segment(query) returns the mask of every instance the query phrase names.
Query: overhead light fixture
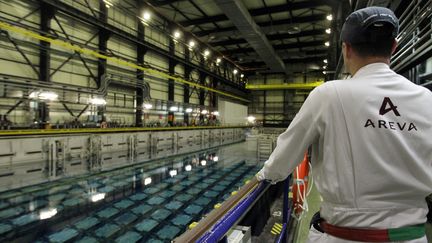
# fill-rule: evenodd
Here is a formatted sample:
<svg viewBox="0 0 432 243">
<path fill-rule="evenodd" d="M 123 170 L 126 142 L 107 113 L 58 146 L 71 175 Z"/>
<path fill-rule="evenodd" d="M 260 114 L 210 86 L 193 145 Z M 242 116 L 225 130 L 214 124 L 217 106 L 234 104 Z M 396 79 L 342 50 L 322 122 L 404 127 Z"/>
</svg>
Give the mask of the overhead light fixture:
<svg viewBox="0 0 432 243">
<path fill-rule="evenodd" d="M 185 168 L 186 171 L 191 171 L 192 170 L 192 166 L 190 165 L 186 165 Z"/>
<path fill-rule="evenodd" d="M 330 14 L 326 16 L 327 20 L 332 21 L 333 19 L 333 18 L 332 14 Z"/>
<path fill-rule="evenodd" d="M 206 49 L 207 50 L 205 50 L 203 55 L 205 56 L 203 57 L 206 57 L 210 55 L 210 51 Z"/>
<path fill-rule="evenodd" d="M 188 108 L 184 111 L 187 113 L 190 113 L 194 110 L 192 108 Z"/>
<path fill-rule="evenodd" d="M 109 8 L 113 6 L 113 3 L 108 0 L 103 0 L 103 1 L 105 4 L 106 8 Z"/>
<path fill-rule="evenodd" d="M 244 78 L 244 74 L 243 73 L 239 75 L 241 76 L 239 77 Z"/>
<path fill-rule="evenodd" d="M 59 95 L 54 92 L 48 91 L 43 91 L 39 92 L 35 91 L 37 92 L 33 92 L 28 96 L 31 98 L 43 100 L 48 100 L 50 101 L 57 100 L 58 96 Z"/>
<path fill-rule="evenodd" d="M 218 156 L 214 156 L 213 159 L 214 162 L 217 162 L 219 160 Z"/>
<path fill-rule="evenodd" d="M 145 109 L 150 109 L 154 106 L 152 104 L 148 103 L 144 103 L 143 106 Z"/>
<path fill-rule="evenodd" d="M 325 71 L 321 72 L 325 75 L 328 73 Z"/>
<path fill-rule="evenodd" d="M 217 58 L 216 61 L 217 65 L 218 64 L 223 60 L 221 58 Z"/>
<path fill-rule="evenodd" d="M 106 105 L 107 101 L 106 103 L 105 99 L 101 98 L 93 98 L 89 100 L 90 104 L 95 105 Z"/>
<path fill-rule="evenodd" d="M 252 122 L 254 122 L 256 118 L 253 116 L 248 116 L 247 118 L 248 122 L 254 123 Z"/>
<path fill-rule="evenodd" d="M 146 178 L 144 180 L 144 185 L 148 185 L 152 183 L 152 178 L 150 177 Z"/>
<path fill-rule="evenodd" d="M 56 215 L 57 213 L 57 209 L 55 208 L 50 208 L 46 209 L 42 209 L 39 213 L 39 219 L 42 220 L 50 218 Z"/>
<path fill-rule="evenodd" d="M 92 202 L 96 202 L 104 199 L 106 194 L 107 193 L 94 193 L 96 194 L 92 194 L 90 198 L 90 199 Z"/>
<path fill-rule="evenodd" d="M 190 40 L 189 43 L 189 47 L 192 49 L 195 45 L 196 43 L 192 40 Z"/>
<path fill-rule="evenodd" d="M 331 34 L 331 30 L 332 29 L 328 28 L 324 31 L 328 34 Z"/>
<path fill-rule="evenodd" d="M 201 160 L 201 162 L 200 162 L 202 166 L 204 166 L 208 163 L 207 162 L 206 160 Z"/>
<path fill-rule="evenodd" d="M 181 36 L 181 32 L 177 30 L 174 32 L 174 38 L 177 39 Z"/>
<path fill-rule="evenodd" d="M 328 66 L 323 66 L 323 69 L 326 69 L 327 67 Z"/>
<path fill-rule="evenodd" d="M 173 112 L 175 111 L 178 111 L 178 107 L 174 106 L 173 106 L 168 109 Z"/>
<path fill-rule="evenodd" d="M 326 43 L 325 41 L 325 46 L 329 47 L 330 46 L 330 42 L 328 40 Z"/>
<path fill-rule="evenodd" d="M 170 170 L 169 173 L 171 177 L 173 177 L 177 175 L 177 170 Z"/>
<path fill-rule="evenodd" d="M 214 111 L 210 114 L 217 116 L 219 116 L 219 112 L 218 111 Z"/>
<path fill-rule="evenodd" d="M 322 61 L 327 64 L 329 62 L 327 61 L 329 60 L 325 59 Z"/>
<path fill-rule="evenodd" d="M 149 11 L 144 11 L 143 15 L 143 19 L 146 21 L 149 21 L 151 19 L 151 15 Z"/>
<path fill-rule="evenodd" d="M 202 114 L 204 115 L 208 113 L 208 111 L 206 110 L 202 110 L 201 113 Z"/>
<path fill-rule="evenodd" d="M 236 69 L 233 70 L 234 75 L 238 73 L 238 70 Z"/>
</svg>

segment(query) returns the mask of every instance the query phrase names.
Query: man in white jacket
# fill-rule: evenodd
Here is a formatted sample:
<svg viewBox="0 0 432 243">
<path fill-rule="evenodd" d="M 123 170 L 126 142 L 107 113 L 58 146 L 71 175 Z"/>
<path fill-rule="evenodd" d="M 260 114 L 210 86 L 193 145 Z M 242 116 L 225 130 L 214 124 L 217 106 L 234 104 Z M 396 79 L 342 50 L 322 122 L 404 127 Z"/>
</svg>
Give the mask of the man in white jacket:
<svg viewBox="0 0 432 243">
<path fill-rule="evenodd" d="M 353 12 L 346 20 L 341 32 L 342 48 L 345 64 L 352 77 L 347 80 L 338 80 L 327 82 L 313 90 L 286 131 L 278 137 L 277 146 L 257 176 L 258 180 L 280 181 L 285 179 L 301 161 L 304 151 L 312 144 L 312 154 L 313 176 L 323 200 L 320 212 L 322 219 L 316 230 L 313 226 L 309 234 L 309 242 L 416 242 L 427 243 L 424 228 L 428 208 L 425 199 L 432 191 L 432 92 L 414 84 L 402 76 L 398 75 L 389 68 L 390 58 L 396 47 L 396 38 L 399 27 L 398 19 L 390 9 L 376 7 L 370 7 Z"/>
</svg>

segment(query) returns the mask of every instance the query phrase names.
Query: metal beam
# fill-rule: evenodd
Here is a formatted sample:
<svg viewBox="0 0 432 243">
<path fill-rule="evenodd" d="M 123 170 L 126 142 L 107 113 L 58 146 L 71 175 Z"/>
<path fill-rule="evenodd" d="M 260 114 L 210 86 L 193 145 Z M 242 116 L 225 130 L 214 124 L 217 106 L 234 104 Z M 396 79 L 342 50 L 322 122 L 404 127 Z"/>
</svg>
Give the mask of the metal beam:
<svg viewBox="0 0 432 243">
<path fill-rule="evenodd" d="M 322 14 L 318 15 L 314 15 L 297 17 L 279 20 L 269 21 L 257 23 L 260 27 L 265 27 L 272 26 L 274 30 L 277 25 L 294 24 L 307 23 L 316 22 L 326 20 L 326 15 Z M 233 31 L 237 30 L 237 28 L 233 26 L 230 27 L 220 28 L 194 32 L 195 36 L 202 37 L 211 34 L 225 32 Z"/>
<path fill-rule="evenodd" d="M 323 46 L 324 46 L 325 41 L 309 41 L 311 42 L 307 42 L 293 43 L 276 45 L 275 44 L 274 49 L 279 50 L 293 49 L 306 47 Z M 235 49 L 224 51 L 222 51 L 223 54 L 230 55 L 240 53 L 247 53 L 256 51 L 252 48 L 238 48 L 240 49 Z"/>
<path fill-rule="evenodd" d="M 287 64 L 302 63 L 306 63 L 317 62 L 322 63 L 322 58 L 323 58 L 327 56 L 326 54 L 320 54 L 322 55 L 310 56 L 312 57 L 297 58 L 283 59 L 284 63 Z M 256 61 L 252 62 L 249 62 L 241 63 L 242 66 L 250 67 L 254 67 L 261 66 L 265 65 L 265 63 L 260 61 Z"/>
<path fill-rule="evenodd" d="M 325 82 L 315 82 L 311 83 L 292 83 L 272 84 L 248 84 L 246 85 L 246 89 L 253 90 L 283 90 L 287 89 L 298 90 L 298 89 L 303 90 L 311 90 L 320 85 L 324 83 Z"/>
<path fill-rule="evenodd" d="M 189 100 L 189 96 L 190 88 L 189 84 L 184 84 L 183 89 L 184 92 L 183 97 L 183 102 L 184 104 L 188 104 L 190 102 Z M 190 75 L 192 71 L 192 70 L 190 67 L 186 66 L 184 66 L 184 77 L 186 80 L 190 80 Z M 188 126 L 189 124 L 189 113 L 185 112 L 184 113 L 184 124 L 185 122 Z M 185 50 L 185 58 L 186 60 L 190 60 L 190 51 L 187 47 Z"/>
<path fill-rule="evenodd" d="M 299 33 L 292 34 L 288 33 L 282 33 L 267 35 L 267 39 L 270 40 L 278 40 L 294 38 L 301 37 L 309 36 L 320 35 L 326 34 L 325 29 L 315 29 L 317 30 L 312 30 L 302 31 Z M 215 46 L 223 46 L 239 44 L 247 43 L 246 39 L 241 38 L 239 39 L 230 39 L 221 41 L 213 42 L 209 42 L 210 45 Z"/>
<path fill-rule="evenodd" d="M 150 0 L 149 3 L 153 6 L 157 7 L 170 4 L 183 1 L 185 0 Z"/>
<path fill-rule="evenodd" d="M 326 5 L 331 5 L 328 1 L 324 1 L 317 0 L 313 1 L 291 2 L 288 3 L 271 6 L 249 10 L 250 15 L 255 17 L 256 16 L 268 15 L 268 14 L 284 12 L 291 10 L 295 10 L 304 9 Z M 198 25 L 228 20 L 227 16 L 223 14 L 219 14 L 221 15 L 217 15 L 200 18 L 189 20 L 179 22 L 179 24 L 185 27 L 193 25 Z"/>
<path fill-rule="evenodd" d="M 40 1 L 48 4 L 55 7 L 56 9 L 65 13 L 66 14 L 86 23 L 88 23 L 103 29 L 109 33 L 114 34 L 123 39 L 131 42 L 137 44 L 141 44 L 145 46 L 150 50 L 166 58 L 173 59 L 178 62 L 188 66 L 194 69 L 204 72 L 208 75 L 213 77 L 230 86 L 242 90 L 244 93 L 244 88 L 241 86 L 214 73 L 207 69 L 203 68 L 198 65 L 184 60 L 183 58 L 175 56 L 171 56 L 169 52 L 151 43 L 145 41 L 141 41 L 137 40 L 136 36 L 130 33 L 116 27 L 111 24 L 103 22 L 93 16 L 60 1 L 50 0 L 40 0 Z"/>
<path fill-rule="evenodd" d="M 266 37 L 261 31 L 259 27 L 255 22 L 241 1 L 231 0 L 214 0 L 217 4 L 233 23 L 248 42 L 272 71 L 279 72 L 286 72 L 286 67 L 282 60 L 275 51 L 273 47 L 269 41 Z"/>
</svg>

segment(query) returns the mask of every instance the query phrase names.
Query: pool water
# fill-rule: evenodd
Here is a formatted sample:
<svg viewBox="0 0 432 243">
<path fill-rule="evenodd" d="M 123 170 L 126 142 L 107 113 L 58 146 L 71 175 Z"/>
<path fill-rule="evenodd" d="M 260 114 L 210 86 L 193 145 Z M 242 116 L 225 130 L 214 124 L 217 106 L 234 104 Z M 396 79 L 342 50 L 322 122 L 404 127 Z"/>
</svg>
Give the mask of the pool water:
<svg viewBox="0 0 432 243">
<path fill-rule="evenodd" d="M 215 204 L 223 202 L 230 196 L 232 191 L 237 190 L 262 167 L 254 161 L 250 161 L 238 151 L 243 146 L 238 144 L 222 148 L 146 163 L 86 177 L 71 178 L 0 193 L 0 242 L 15 240 L 19 242 L 168 242 L 185 231 L 190 223 L 196 221 L 213 209 Z"/>
</svg>

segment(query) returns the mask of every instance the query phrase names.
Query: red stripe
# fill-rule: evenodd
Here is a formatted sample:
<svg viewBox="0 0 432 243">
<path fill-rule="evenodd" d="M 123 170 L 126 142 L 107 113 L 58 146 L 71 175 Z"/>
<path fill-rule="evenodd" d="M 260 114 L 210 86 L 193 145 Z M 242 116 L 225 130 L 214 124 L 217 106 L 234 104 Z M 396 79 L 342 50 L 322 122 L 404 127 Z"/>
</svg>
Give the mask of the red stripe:
<svg viewBox="0 0 432 243">
<path fill-rule="evenodd" d="M 387 229 L 380 230 L 374 229 L 362 229 L 342 227 L 335 226 L 328 223 L 324 221 L 319 224 L 324 232 L 335 237 L 347 240 L 363 242 L 388 242 L 390 241 Z"/>
</svg>

